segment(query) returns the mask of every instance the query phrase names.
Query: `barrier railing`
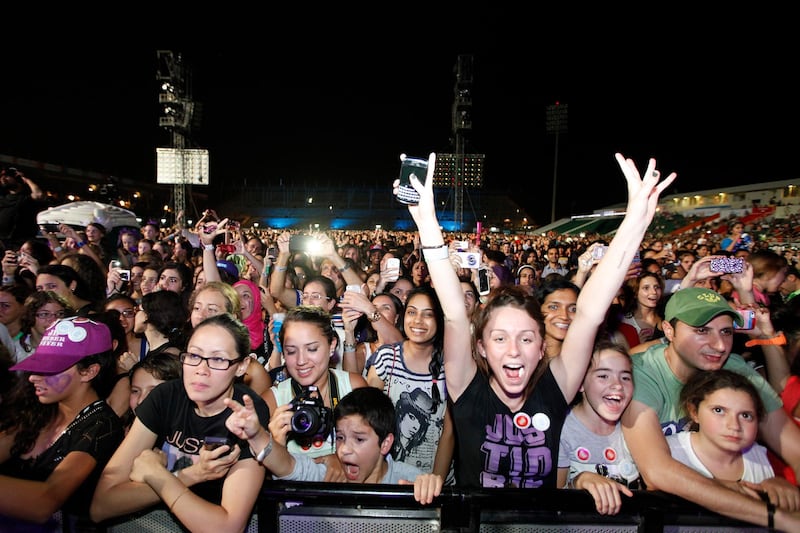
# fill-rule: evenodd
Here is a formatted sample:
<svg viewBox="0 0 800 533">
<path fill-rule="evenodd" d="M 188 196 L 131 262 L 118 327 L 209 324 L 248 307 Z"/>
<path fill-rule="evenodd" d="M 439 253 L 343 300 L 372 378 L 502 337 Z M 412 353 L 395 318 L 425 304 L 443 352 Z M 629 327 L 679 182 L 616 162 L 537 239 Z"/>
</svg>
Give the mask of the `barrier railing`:
<svg viewBox="0 0 800 533">
<path fill-rule="evenodd" d="M 623 497 L 622 512 L 613 516 L 604 516 L 597 513 L 591 496 L 586 491 L 562 489 L 506 489 L 466 490 L 447 486 L 431 506 L 421 506 L 413 500 L 413 487 L 393 485 L 367 485 L 275 482 L 265 484 L 259 502 L 259 530 L 285 533 L 316 532 L 373 532 L 486 533 L 542 531 L 598 532 L 619 531 L 642 532 L 689 532 L 768 531 L 766 529 L 718 515 L 687 501 L 659 492 L 637 490 L 632 498 Z"/>
<path fill-rule="evenodd" d="M 606 516 L 597 513 L 591 496 L 586 491 L 566 489 L 502 489 L 468 490 L 447 486 L 431 505 L 423 506 L 414 501 L 412 486 L 305 482 L 266 482 L 246 532 L 297 533 L 517 533 L 549 532 L 589 533 L 628 532 L 633 533 L 768 532 L 766 528 L 734 520 L 711 512 L 697 505 L 661 492 L 636 490 L 632 498 L 623 497 L 622 509 L 618 515 Z M 128 533 L 186 531 L 162 504 L 137 514 L 118 518 L 106 524 L 108 533 Z"/>
</svg>

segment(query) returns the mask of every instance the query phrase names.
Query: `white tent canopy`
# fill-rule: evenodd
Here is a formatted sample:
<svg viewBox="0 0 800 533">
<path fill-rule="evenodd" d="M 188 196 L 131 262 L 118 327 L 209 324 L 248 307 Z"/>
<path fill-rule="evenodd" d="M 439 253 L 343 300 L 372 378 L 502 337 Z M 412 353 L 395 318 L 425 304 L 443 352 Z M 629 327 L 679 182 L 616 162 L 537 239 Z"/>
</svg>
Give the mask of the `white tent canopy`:
<svg viewBox="0 0 800 533">
<path fill-rule="evenodd" d="M 75 227 L 83 227 L 92 222 L 100 223 L 110 232 L 115 228 L 126 227 L 139 228 L 140 224 L 133 212 L 113 205 L 90 201 L 78 201 L 52 207 L 38 213 L 37 222 L 40 226 L 44 226 L 50 231 L 57 231 L 58 225 L 63 223 Z"/>
</svg>

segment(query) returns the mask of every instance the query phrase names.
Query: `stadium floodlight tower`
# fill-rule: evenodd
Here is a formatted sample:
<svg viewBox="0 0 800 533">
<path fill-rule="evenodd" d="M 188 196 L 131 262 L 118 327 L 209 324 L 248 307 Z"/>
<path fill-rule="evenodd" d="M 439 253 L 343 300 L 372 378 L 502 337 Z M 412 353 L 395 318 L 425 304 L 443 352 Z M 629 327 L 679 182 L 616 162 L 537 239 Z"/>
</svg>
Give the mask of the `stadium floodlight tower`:
<svg viewBox="0 0 800 533">
<path fill-rule="evenodd" d="M 559 138 L 559 133 L 566 133 L 568 129 L 568 105 L 556 101 L 554 105 L 547 106 L 546 111 L 546 126 L 547 134 L 555 134 L 555 154 L 554 159 L 553 184 L 551 214 L 551 223 L 555 222 L 556 218 L 556 198 L 557 178 L 558 160 Z"/>
<path fill-rule="evenodd" d="M 191 98 L 190 73 L 180 53 L 164 50 L 157 50 L 158 66 L 156 76 L 159 83 L 159 103 L 161 107 L 159 126 L 166 129 L 170 134 L 170 146 L 156 149 L 157 163 L 157 184 L 173 184 L 173 195 L 175 218 L 175 224 L 182 229 L 186 218 L 186 206 L 187 186 L 195 185 L 208 185 L 209 175 L 208 151 L 200 149 L 189 149 L 187 145 L 189 141 L 192 128 L 198 121 L 200 107 Z"/>
<path fill-rule="evenodd" d="M 468 153 L 469 137 L 472 131 L 473 55 L 459 55 L 455 66 L 456 82 L 454 88 L 455 97 L 452 107 L 452 142 L 454 153 L 437 154 L 434 182 L 435 187 L 452 188 L 454 214 L 453 215 L 454 229 L 460 232 L 463 228 L 463 201 L 466 188 L 482 188 L 484 154 Z"/>
</svg>

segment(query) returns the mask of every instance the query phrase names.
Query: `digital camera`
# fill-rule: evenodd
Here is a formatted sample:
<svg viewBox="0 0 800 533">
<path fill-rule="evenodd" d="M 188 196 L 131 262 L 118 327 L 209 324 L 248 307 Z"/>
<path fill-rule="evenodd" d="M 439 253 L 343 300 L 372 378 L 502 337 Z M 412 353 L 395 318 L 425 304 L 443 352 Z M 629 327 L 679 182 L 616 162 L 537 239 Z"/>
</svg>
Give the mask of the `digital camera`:
<svg viewBox="0 0 800 533">
<path fill-rule="evenodd" d="M 742 326 L 738 326 L 734 321 L 734 329 L 749 330 L 754 328 L 756 320 L 755 311 L 751 309 L 737 309 L 737 312 L 742 316 L 743 320 Z"/>
<path fill-rule="evenodd" d="M 310 386 L 294 398 L 290 403 L 294 412 L 291 419 L 291 433 L 294 438 L 311 438 L 320 436 L 326 438 L 332 429 L 332 411 L 325 406 L 319 395 L 316 387 Z"/>
<path fill-rule="evenodd" d="M 457 254 L 460 259 L 460 264 L 462 268 L 475 269 L 480 267 L 482 258 L 480 253 L 474 252 L 457 252 Z"/>
</svg>

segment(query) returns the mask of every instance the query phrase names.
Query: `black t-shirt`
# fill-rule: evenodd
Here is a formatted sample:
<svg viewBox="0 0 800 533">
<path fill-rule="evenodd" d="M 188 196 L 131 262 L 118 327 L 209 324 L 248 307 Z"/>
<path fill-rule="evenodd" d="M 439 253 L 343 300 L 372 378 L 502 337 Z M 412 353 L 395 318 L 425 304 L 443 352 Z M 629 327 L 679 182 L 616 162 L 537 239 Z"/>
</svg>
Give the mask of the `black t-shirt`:
<svg viewBox="0 0 800 533">
<path fill-rule="evenodd" d="M 225 425 L 226 420 L 233 412 L 227 408 L 220 413 L 210 417 L 202 417 L 195 412 L 195 404 L 189 398 L 184 387 L 182 377 L 158 385 L 136 409 L 137 418 L 158 437 L 154 445 L 167 454 L 167 468 L 174 472 L 198 462 L 200 449 L 206 436 L 227 436 L 232 443 L 237 443 L 241 450 L 239 460 L 254 457 L 246 440 L 239 439 L 229 432 Z M 240 383 L 234 383 L 233 399 L 242 404 L 244 393 L 252 398 L 262 426 L 267 427 L 269 420 L 269 410 L 265 401 L 250 388 Z M 191 490 L 208 501 L 217 504 L 221 502 L 222 490 L 225 478 L 208 481 L 192 486 Z"/>
<path fill-rule="evenodd" d="M 510 487 L 527 488 L 556 488 L 558 453 L 561 430 L 568 412 L 568 405 L 549 367 L 536 384 L 531 394 L 526 400 L 521 411 L 513 414 L 491 389 L 488 378 L 479 370 L 462 395 L 453 404 L 453 416 L 456 432 L 456 484 L 460 486 L 494 488 Z"/>
<path fill-rule="evenodd" d="M 81 517 L 87 517 L 94 490 L 103 469 L 124 438 L 124 429 L 121 420 L 104 400 L 99 400 L 85 408 L 50 447 L 37 457 L 26 460 L 15 457 L 0 465 L 0 474 L 18 478 L 36 481 L 45 481 L 65 457 L 71 452 L 84 452 L 90 454 L 96 461 L 96 466 L 85 481 L 78 488 L 65 503 L 62 508 L 67 513 Z"/>
</svg>

